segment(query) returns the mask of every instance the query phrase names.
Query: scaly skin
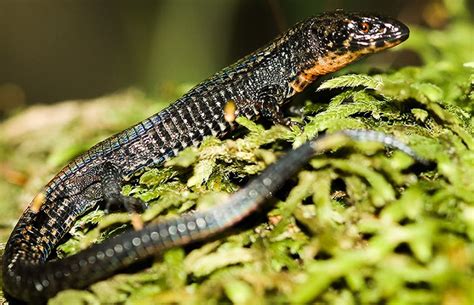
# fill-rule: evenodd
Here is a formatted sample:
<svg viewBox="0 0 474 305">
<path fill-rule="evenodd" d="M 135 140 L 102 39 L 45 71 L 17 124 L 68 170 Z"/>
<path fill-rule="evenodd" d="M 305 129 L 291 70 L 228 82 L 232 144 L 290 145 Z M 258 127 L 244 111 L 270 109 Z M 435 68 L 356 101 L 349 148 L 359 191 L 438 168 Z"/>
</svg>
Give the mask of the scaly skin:
<svg viewBox="0 0 474 305">
<path fill-rule="evenodd" d="M 297 24 L 272 42 L 199 84 L 166 109 L 98 144 L 74 160 L 49 182 L 21 216 L 8 241 L 3 258 L 3 276 L 4 290 L 12 297 L 37 304 L 67 288 L 83 288 L 100 279 L 110 276 L 118 270 L 168 248 L 183 245 L 212 236 L 235 224 L 253 211 L 294 172 L 298 170 L 314 152 L 314 145 L 310 143 L 291 153 L 216 208 L 153 225 L 144 226 L 143 230 L 126 232 L 65 259 L 54 261 L 47 261 L 49 255 L 79 216 L 102 203 L 119 204 L 130 210 L 139 210 L 144 206 L 140 200 L 120 195 L 121 183 L 145 167 L 158 166 L 187 146 L 200 144 L 204 137 L 210 135 L 222 137 L 235 128 L 226 110 L 229 101 L 233 101 L 231 109 L 236 109 L 231 117 L 239 115 L 252 119 L 263 117 L 276 123 L 289 124 L 278 109 L 320 76 L 337 70 L 362 56 L 395 46 L 408 37 L 408 27 L 395 20 L 374 15 L 337 11 L 310 18 Z M 349 137 L 357 137 L 348 133 Z"/>
</svg>

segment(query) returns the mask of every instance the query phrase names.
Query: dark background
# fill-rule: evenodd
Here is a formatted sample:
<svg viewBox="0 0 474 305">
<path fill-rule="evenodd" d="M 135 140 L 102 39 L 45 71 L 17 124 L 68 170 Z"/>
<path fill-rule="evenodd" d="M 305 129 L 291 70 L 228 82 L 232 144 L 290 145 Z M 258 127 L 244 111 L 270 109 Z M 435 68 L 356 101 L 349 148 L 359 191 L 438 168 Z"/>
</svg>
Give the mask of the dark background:
<svg viewBox="0 0 474 305">
<path fill-rule="evenodd" d="M 160 93 L 167 85 L 185 82 L 195 83 L 205 78 L 244 55 L 261 46 L 286 28 L 305 17 L 338 8 L 349 10 L 372 11 L 398 18 L 406 23 L 437 28 L 442 28 L 448 21 L 443 9 L 450 1 L 419 0 L 399 1 L 361 0 L 357 1 L 249 0 L 164 0 L 160 1 L 98 0 L 0 0 L 0 114 L 8 113 L 17 108 L 31 103 L 50 103 L 68 99 L 86 99 L 106 94 L 132 86 L 140 88 L 152 97 Z"/>
</svg>

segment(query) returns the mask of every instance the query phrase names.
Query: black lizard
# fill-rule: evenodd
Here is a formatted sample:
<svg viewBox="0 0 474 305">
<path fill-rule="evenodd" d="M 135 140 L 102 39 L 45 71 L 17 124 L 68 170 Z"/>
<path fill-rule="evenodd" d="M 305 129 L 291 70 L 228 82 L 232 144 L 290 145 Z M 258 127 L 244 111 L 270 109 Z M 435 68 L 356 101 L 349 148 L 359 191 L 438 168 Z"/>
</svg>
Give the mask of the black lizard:
<svg viewBox="0 0 474 305">
<path fill-rule="evenodd" d="M 362 56 L 395 46 L 407 38 L 410 32 L 405 25 L 393 19 L 366 14 L 337 11 L 313 17 L 299 23 L 267 45 L 199 84 L 167 108 L 137 124 L 101 142 L 63 168 L 33 200 L 16 225 L 7 244 L 3 259 L 3 276 L 4 290 L 13 297 L 33 303 L 41 302 L 65 288 L 81 288 L 101 279 L 134 262 L 170 247 L 181 245 L 206 238 L 231 226 L 250 213 L 313 154 L 317 141 L 304 145 L 270 168 L 218 207 L 154 225 L 149 225 L 138 231 L 129 231 L 62 260 L 46 261 L 51 252 L 79 216 L 101 203 L 121 205 L 130 210 L 140 210 L 143 204 L 140 200 L 120 194 L 122 182 L 144 167 L 158 166 L 187 146 L 197 145 L 208 135 L 223 136 L 236 127 L 224 107 L 231 100 L 235 108 L 230 116 L 244 116 L 251 119 L 263 117 L 279 124 L 291 124 L 282 115 L 279 108 L 318 77 L 337 70 Z M 344 135 L 355 138 L 368 137 L 372 132 L 348 132 Z M 390 139 L 379 136 L 379 140 Z"/>
</svg>

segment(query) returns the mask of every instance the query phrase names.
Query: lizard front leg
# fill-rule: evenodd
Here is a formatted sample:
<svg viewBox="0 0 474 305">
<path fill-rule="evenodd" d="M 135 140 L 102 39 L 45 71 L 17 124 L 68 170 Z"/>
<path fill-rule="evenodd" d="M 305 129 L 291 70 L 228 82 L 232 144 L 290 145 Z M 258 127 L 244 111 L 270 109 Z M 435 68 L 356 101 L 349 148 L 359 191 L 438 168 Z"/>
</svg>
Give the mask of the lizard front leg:
<svg viewBox="0 0 474 305">
<path fill-rule="evenodd" d="M 257 110 L 263 118 L 273 123 L 285 126 L 290 128 L 293 126 L 299 126 L 298 122 L 291 121 L 291 119 L 285 116 L 281 110 L 280 106 L 283 102 L 284 97 L 283 92 L 284 92 L 282 87 L 277 85 L 269 85 L 260 90 L 258 95 L 255 106 Z"/>
</svg>

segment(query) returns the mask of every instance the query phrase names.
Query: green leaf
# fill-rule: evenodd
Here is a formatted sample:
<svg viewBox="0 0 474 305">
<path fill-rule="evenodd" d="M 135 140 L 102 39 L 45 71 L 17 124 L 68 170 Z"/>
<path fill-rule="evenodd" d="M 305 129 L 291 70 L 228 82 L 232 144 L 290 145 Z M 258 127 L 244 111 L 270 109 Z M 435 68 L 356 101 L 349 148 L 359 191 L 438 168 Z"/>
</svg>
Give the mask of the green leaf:
<svg viewBox="0 0 474 305">
<path fill-rule="evenodd" d="M 353 74 L 349 74 L 347 75 L 343 75 L 326 81 L 319 86 L 317 90 L 320 91 L 325 89 L 329 89 L 349 87 L 364 87 L 370 89 L 378 90 L 383 84 L 382 79 L 378 76 L 370 77 L 372 76 Z"/>
</svg>

